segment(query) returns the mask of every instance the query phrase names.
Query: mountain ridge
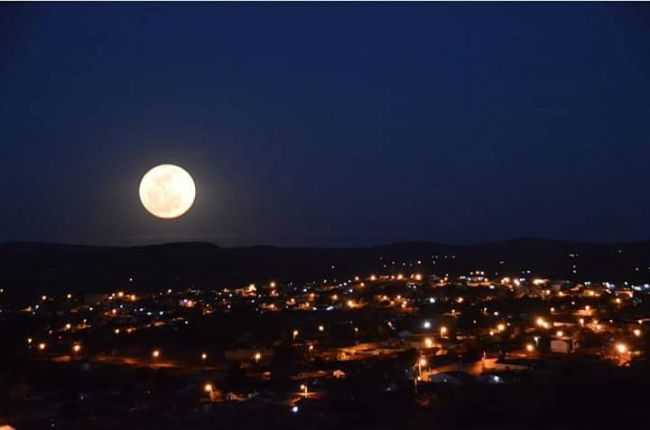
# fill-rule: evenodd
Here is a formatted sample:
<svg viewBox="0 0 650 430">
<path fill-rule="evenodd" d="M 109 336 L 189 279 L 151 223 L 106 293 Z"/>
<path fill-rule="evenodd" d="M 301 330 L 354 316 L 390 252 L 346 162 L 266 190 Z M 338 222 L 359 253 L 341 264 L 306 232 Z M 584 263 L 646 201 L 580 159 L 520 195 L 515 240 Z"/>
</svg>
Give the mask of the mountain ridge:
<svg viewBox="0 0 650 430">
<path fill-rule="evenodd" d="M 324 279 L 347 279 L 358 274 L 412 272 L 458 275 L 474 270 L 483 270 L 492 275 L 516 275 L 525 270 L 540 276 L 577 280 L 650 282 L 650 241 L 618 243 L 588 243 L 542 239 L 524 238 L 470 245 L 453 245 L 424 241 L 400 242 L 368 247 L 335 248 L 259 246 L 237 247 L 222 247 L 209 242 L 177 242 L 139 246 L 105 246 L 31 242 L 7 242 L 0 244 L 0 284 L 7 289 L 19 289 L 27 293 L 34 291 L 44 292 L 64 289 L 79 291 L 110 291 L 120 288 L 150 290 L 181 287 L 222 288 L 269 281 L 304 281 Z M 129 277 L 136 281 L 129 283 Z"/>
</svg>

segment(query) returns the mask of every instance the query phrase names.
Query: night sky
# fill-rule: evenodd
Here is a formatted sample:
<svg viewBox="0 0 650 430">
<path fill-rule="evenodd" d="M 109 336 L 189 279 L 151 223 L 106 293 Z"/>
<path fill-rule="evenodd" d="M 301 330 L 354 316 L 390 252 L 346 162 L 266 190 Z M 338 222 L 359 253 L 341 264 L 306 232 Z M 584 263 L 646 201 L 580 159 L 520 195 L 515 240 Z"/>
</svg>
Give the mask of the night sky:
<svg viewBox="0 0 650 430">
<path fill-rule="evenodd" d="M 649 5 L 555 4 L 326 4 L 208 4 L 0 5 L 0 242 L 18 240 L 98 244 L 138 244 L 188 240 L 209 241 L 224 245 L 358 246 L 405 240 L 469 243 L 526 237 L 597 241 L 649 239 L 650 203 L 650 11 Z M 164 162 L 182 165 L 196 179 L 198 194 L 193 210 L 175 222 L 155 219 L 143 209 L 138 198 L 138 182 L 147 169 Z"/>
</svg>

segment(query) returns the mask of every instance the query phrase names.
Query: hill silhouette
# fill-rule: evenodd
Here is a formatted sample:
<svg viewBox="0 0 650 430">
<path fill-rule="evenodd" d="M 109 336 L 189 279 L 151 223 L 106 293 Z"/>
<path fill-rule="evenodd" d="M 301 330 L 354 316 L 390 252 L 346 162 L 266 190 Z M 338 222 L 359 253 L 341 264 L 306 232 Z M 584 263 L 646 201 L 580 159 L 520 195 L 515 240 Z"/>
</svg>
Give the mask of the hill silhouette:
<svg viewBox="0 0 650 430">
<path fill-rule="evenodd" d="M 300 248 L 265 246 L 241 247 L 220 247 L 210 243 L 192 242 L 126 247 L 72 245 L 22 242 L 0 243 L 0 281 L 4 288 L 20 292 L 75 291 L 83 292 L 108 291 L 126 287 L 143 290 L 169 288 L 213 288 L 236 287 L 250 282 L 283 281 L 301 281 L 325 279 L 348 279 L 357 274 L 411 272 L 460 274 L 479 269 L 491 274 L 516 275 L 525 269 L 535 274 L 557 278 L 616 282 L 627 281 L 640 283 L 650 280 L 650 241 L 622 243 L 582 243 L 537 239 L 519 239 L 472 245 L 450 245 L 428 242 L 408 242 L 357 248 Z"/>
</svg>

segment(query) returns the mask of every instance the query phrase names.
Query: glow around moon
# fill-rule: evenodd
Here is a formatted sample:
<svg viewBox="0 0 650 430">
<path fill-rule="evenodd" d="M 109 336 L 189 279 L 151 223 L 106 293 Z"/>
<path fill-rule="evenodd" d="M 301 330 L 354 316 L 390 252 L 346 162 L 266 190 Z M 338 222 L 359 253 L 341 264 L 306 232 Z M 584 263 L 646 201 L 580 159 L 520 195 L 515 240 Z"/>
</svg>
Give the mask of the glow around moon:
<svg viewBox="0 0 650 430">
<path fill-rule="evenodd" d="M 163 164 L 155 167 L 148 171 L 143 177 L 140 183 L 139 190 L 140 200 L 147 211 L 159 218 L 168 219 L 178 218 L 187 212 L 193 204 L 196 194 L 196 189 L 194 181 L 187 171 L 178 166 L 170 164 Z"/>
</svg>

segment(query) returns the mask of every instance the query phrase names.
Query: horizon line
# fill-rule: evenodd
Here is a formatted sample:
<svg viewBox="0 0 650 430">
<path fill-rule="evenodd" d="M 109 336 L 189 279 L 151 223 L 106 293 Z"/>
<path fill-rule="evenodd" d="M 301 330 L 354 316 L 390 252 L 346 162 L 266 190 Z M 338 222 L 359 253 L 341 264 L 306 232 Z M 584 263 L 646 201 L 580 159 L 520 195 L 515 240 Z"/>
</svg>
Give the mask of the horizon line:
<svg viewBox="0 0 650 430">
<path fill-rule="evenodd" d="M 650 239 L 621 240 L 617 241 L 605 240 L 593 240 L 589 241 L 541 237 L 523 236 L 507 239 L 479 241 L 468 243 L 459 243 L 428 240 L 409 240 L 389 241 L 366 245 L 338 245 L 334 246 L 324 245 L 283 245 L 263 243 L 234 245 L 224 245 L 212 240 L 180 240 L 145 242 L 137 244 L 112 244 L 32 240 L 16 240 L 0 241 L 0 246 L 25 245 L 60 246 L 98 248 L 133 248 L 180 245 L 208 245 L 225 249 L 250 248 L 311 249 L 366 249 L 405 245 L 432 245 L 463 248 L 513 242 L 552 242 L 576 245 L 598 245 L 602 246 L 611 245 L 620 245 L 639 244 L 650 241 Z"/>
</svg>

